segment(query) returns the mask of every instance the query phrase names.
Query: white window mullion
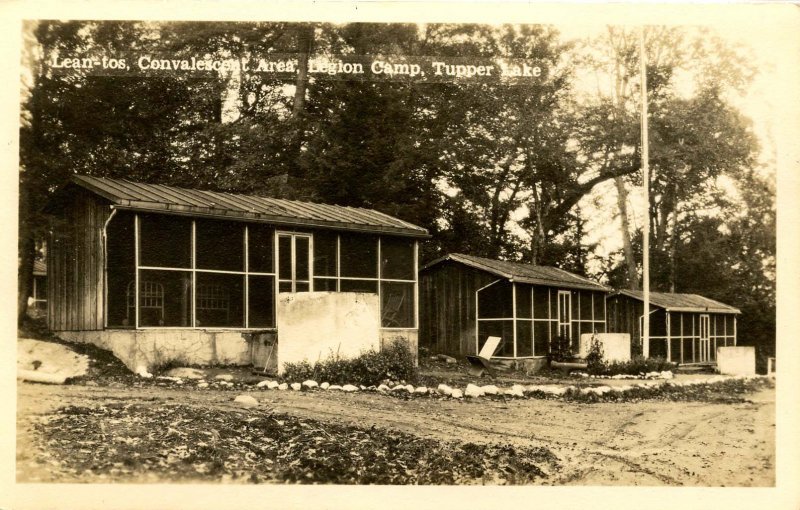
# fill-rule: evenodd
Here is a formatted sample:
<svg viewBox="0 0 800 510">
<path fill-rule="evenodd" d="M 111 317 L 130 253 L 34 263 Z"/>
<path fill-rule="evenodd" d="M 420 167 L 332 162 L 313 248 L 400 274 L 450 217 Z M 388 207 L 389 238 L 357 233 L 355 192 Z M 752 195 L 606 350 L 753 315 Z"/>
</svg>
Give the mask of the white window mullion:
<svg viewBox="0 0 800 510">
<path fill-rule="evenodd" d="M 191 242 L 191 255 L 190 259 L 191 271 L 191 295 L 190 318 L 190 327 L 196 327 L 197 322 L 196 319 L 196 221 L 192 219 Z"/>
<path fill-rule="evenodd" d="M 296 294 L 296 237 L 292 234 L 290 237 L 290 248 L 291 270 L 291 292 Z"/>
<path fill-rule="evenodd" d="M 383 313 L 382 306 L 383 304 L 381 294 L 382 283 L 381 279 L 383 275 L 382 274 L 381 241 L 381 237 L 378 235 L 377 242 L 377 289 L 379 309 L 380 321 L 380 327 L 382 327 L 382 321 Z"/>
<path fill-rule="evenodd" d="M 517 336 L 516 305 L 516 290 L 517 286 L 516 282 L 512 282 L 512 327 L 513 357 L 516 358 L 517 356 Z"/>
<path fill-rule="evenodd" d="M 140 236 L 140 219 L 138 214 L 135 214 L 134 219 L 135 226 L 134 230 L 135 238 L 135 275 L 134 280 L 135 284 L 134 297 L 134 310 L 135 314 L 134 321 L 135 330 L 139 328 L 139 274 L 140 270 L 139 268 Z"/>
<path fill-rule="evenodd" d="M 244 301 L 244 324 L 245 328 L 249 328 L 249 277 L 248 273 L 249 269 L 249 226 L 245 224 L 244 233 Z"/>
<path fill-rule="evenodd" d="M 340 268 L 341 261 L 340 250 L 340 234 L 336 234 L 336 291 L 339 292 L 341 291 L 340 286 L 341 277 Z"/>
<path fill-rule="evenodd" d="M 418 270 L 418 254 L 419 242 L 415 240 L 414 245 L 414 313 L 414 328 L 419 328 L 419 293 Z"/>
</svg>

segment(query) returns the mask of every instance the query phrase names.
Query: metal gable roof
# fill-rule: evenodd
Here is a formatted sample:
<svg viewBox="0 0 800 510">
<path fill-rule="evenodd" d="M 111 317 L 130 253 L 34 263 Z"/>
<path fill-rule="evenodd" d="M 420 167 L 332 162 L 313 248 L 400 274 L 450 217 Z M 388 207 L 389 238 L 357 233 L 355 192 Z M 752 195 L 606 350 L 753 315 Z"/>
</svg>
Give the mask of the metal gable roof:
<svg viewBox="0 0 800 510">
<path fill-rule="evenodd" d="M 77 175 L 72 178 L 73 183 L 110 201 L 114 206 L 123 209 L 207 217 L 245 220 L 291 226 L 306 226 L 375 233 L 381 233 L 422 238 L 430 237 L 426 229 L 374 210 L 368 209 L 271 198 L 257 196 L 208 191 L 134 182 L 122 179 L 114 179 Z"/>
<path fill-rule="evenodd" d="M 737 314 L 741 313 L 739 309 L 711 299 L 695 294 L 668 293 L 654 292 L 650 292 L 650 303 L 667 311 L 684 312 L 705 312 Z M 624 295 L 639 300 L 643 300 L 643 292 L 632 290 L 621 290 L 618 294 Z"/>
<path fill-rule="evenodd" d="M 422 267 L 421 271 L 432 267 L 445 261 L 450 260 L 503 277 L 515 282 L 588 290 L 609 291 L 610 289 L 592 280 L 555 267 L 547 266 L 539 266 L 522 263 L 497 260 L 455 253 L 436 260 Z"/>
</svg>

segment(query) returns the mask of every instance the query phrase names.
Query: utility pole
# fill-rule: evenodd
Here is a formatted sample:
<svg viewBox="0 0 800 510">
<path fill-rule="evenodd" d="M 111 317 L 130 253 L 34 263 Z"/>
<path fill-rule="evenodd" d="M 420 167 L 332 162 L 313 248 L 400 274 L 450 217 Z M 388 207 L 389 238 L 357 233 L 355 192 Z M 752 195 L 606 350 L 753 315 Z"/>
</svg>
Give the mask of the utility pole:
<svg viewBox="0 0 800 510">
<path fill-rule="evenodd" d="M 641 164 L 643 175 L 643 186 L 645 209 L 645 215 L 643 225 L 643 273 L 642 277 L 643 291 L 642 353 L 645 358 L 649 357 L 650 296 L 649 279 L 649 223 L 650 219 L 649 202 L 649 168 L 648 109 L 646 69 L 646 58 L 644 25 L 640 31 L 640 66 L 641 88 Z"/>
</svg>

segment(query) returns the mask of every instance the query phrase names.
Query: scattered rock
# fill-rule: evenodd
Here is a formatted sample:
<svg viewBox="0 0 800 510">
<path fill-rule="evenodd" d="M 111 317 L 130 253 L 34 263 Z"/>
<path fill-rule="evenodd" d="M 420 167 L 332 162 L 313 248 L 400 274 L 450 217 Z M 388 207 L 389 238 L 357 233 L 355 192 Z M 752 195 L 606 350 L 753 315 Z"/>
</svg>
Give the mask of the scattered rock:
<svg viewBox="0 0 800 510">
<path fill-rule="evenodd" d="M 660 377 L 663 379 L 667 380 L 672 379 L 674 378 L 674 374 L 670 371 L 663 371 L 660 373 Z"/>
<path fill-rule="evenodd" d="M 278 385 L 277 389 L 281 391 L 284 391 L 288 389 L 289 385 L 286 383 L 282 383 Z"/>
<path fill-rule="evenodd" d="M 181 378 L 169 376 L 157 376 L 156 379 L 174 382 L 182 382 Z"/>
<path fill-rule="evenodd" d="M 505 395 L 516 397 L 524 397 L 524 387 L 518 384 L 515 384 L 510 388 L 504 391 Z"/>
<path fill-rule="evenodd" d="M 147 367 L 143 365 L 139 365 L 136 369 L 135 374 L 143 378 L 152 378 L 153 374 L 149 372 L 148 373 Z"/>
<path fill-rule="evenodd" d="M 328 382 L 323 382 L 320 386 L 321 389 L 325 390 L 329 389 L 330 385 Z"/>
<path fill-rule="evenodd" d="M 480 387 L 473 384 L 468 384 L 464 392 L 465 397 L 477 398 L 485 395 Z"/>
<path fill-rule="evenodd" d="M 95 381 L 91 380 L 87 381 L 86 381 L 85 385 L 87 386 L 91 386 L 96 387 L 100 385 Z"/>
<path fill-rule="evenodd" d="M 359 390 L 359 388 L 353 385 L 347 384 L 342 387 L 342 391 L 349 392 L 355 392 Z"/>
<path fill-rule="evenodd" d="M 342 386 L 338 385 L 331 385 L 327 388 L 330 390 L 341 390 L 343 389 Z"/>
<path fill-rule="evenodd" d="M 415 394 L 427 394 L 429 390 L 428 389 L 428 388 L 424 386 L 421 386 L 414 389 L 414 391 Z"/>
<path fill-rule="evenodd" d="M 258 401 L 253 397 L 249 395 L 238 395 L 234 400 L 234 402 L 242 407 L 249 408 L 258 406 Z"/>
<path fill-rule="evenodd" d="M 391 390 L 388 385 L 382 384 L 377 387 L 377 391 L 382 392 L 382 393 L 387 392 Z"/>
<path fill-rule="evenodd" d="M 206 388 L 210 385 L 206 382 L 201 382 L 197 384 L 197 388 Z"/>
<path fill-rule="evenodd" d="M 281 386 L 280 385 L 277 381 L 269 381 L 266 386 L 267 386 L 267 388 L 271 390 L 277 389 Z"/>
<path fill-rule="evenodd" d="M 403 385 L 398 384 L 392 388 L 391 387 L 391 391 L 403 391 L 407 388 Z"/>
<path fill-rule="evenodd" d="M 444 354 L 441 354 L 437 355 L 438 360 L 446 362 L 448 364 L 453 364 L 458 363 L 456 359 L 450 356 Z"/>
<path fill-rule="evenodd" d="M 495 385 L 484 385 L 486 386 L 481 386 L 480 389 L 483 395 L 497 395 L 499 392 L 499 388 Z"/>
<path fill-rule="evenodd" d="M 88 370 L 90 361 L 88 356 L 77 353 L 67 346 L 60 344 L 32 339 L 22 338 L 17 340 L 17 378 L 34 382 L 41 382 L 63 384 L 67 379 L 85 376 Z"/>
<path fill-rule="evenodd" d="M 437 388 L 437 391 L 442 394 L 448 396 L 452 396 L 453 390 L 452 388 L 445 384 L 439 384 Z"/>
<path fill-rule="evenodd" d="M 274 381 L 266 380 L 262 380 L 256 384 L 256 387 L 261 388 L 267 388 L 270 383 Z"/>
<path fill-rule="evenodd" d="M 453 398 L 457 398 L 458 399 L 463 398 L 463 392 L 459 389 L 453 389 L 451 395 L 449 395 Z"/>
<path fill-rule="evenodd" d="M 312 380 L 307 380 L 302 383 L 302 386 L 308 389 L 316 388 L 320 387 L 316 381 Z"/>
<path fill-rule="evenodd" d="M 232 381 L 234 377 L 230 374 L 219 374 L 215 376 L 215 380 L 224 381 Z"/>
<path fill-rule="evenodd" d="M 297 382 L 293 383 L 289 386 L 293 389 L 291 390 L 297 391 L 301 390 L 302 386 L 300 383 L 295 383 Z"/>
<path fill-rule="evenodd" d="M 202 379 L 206 376 L 205 372 L 199 369 L 186 367 L 179 367 L 171 369 L 164 375 L 183 379 L 197 380 Z"/>
</svg>

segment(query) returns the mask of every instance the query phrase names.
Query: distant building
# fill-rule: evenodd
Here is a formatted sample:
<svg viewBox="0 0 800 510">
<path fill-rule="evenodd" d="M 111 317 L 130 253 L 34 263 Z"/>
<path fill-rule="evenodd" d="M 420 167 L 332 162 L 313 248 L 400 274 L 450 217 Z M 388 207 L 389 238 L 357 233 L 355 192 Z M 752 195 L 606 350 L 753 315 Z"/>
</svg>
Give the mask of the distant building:
<svg viewBox="0 0 800 510">
<path fill-rule="evenodd" d="M 605 298 L 610 289 L 592 280 L 557 268 L 496 260 L 460 254 L 451 254 L 425 265 L 420 271 L 420 345 L 434 352 L 459 356 L 476 354 L 489 336 L 497 336 L 503 339 L 494 357 L 512 359 L 544 357 L 549 353 L 554 340 L 561 336 L 569 338 L 573 349 L 577 351 L 581 333 L 606 332 Z"/>
<path fill-rule="evenodd" d="M 695 294 L 686 294 L 650 292 L 650 324 L 649 357 L 662 357 L 674 362 L 685 364 L 716 363 L 716 347 L 736 345 L 736 337 L 737 315 L 741 313 L 738 309 L 711 299 Z M 624 290 L 609 297 L 607 301 L 608 333 L 630 333 L 633 345 L 641 345 L 643 324 L 643 291 Z"/>
</svg>

